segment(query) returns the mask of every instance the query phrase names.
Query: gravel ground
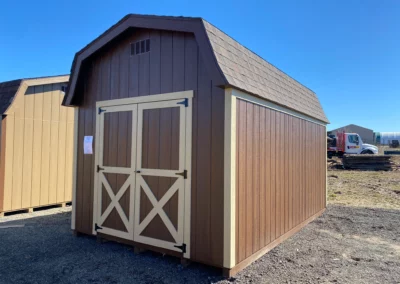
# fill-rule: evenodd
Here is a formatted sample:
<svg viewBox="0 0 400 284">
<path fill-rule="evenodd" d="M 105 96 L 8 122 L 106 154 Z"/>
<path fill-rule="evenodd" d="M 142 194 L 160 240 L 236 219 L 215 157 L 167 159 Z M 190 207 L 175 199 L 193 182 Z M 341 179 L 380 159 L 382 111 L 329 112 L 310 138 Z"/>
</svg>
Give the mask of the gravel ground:
<svg viewBox="0 0 400 284">
<path fill-rule="evenodd" d="M 400 210 L 374 208 L 370 209 L 336 205 L 329 205 L 327 211 L 318 219 L 238 274 L 233 279 L 223 280 L 219 270 L 193 263 L 187 268 L 181 268 L 178 259 L 148 252 L 138 255 L 134 255 L 131 247 L 111 242 L 100 244 L 92 237 L 73 237 L 70 228 L 70 208 L 62 209 L 58 208 L 26 214 L 8 216 L 0 219 L 0 283 L 223 283 L 294 283 L 400 283 Z M 3 228 L 10 225 L 24 225 L 24 227 Z"/>
</svg>

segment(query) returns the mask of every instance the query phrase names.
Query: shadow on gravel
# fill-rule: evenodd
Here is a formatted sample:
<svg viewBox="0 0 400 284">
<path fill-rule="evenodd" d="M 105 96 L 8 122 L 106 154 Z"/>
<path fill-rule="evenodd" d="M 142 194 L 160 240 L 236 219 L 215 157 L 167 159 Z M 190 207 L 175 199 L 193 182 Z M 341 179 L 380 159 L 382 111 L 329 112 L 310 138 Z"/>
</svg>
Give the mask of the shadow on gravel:
<svg viewBox="0 0 400 284">
<path fill-rule="evenodd" d="M 98 244 L 94 237 L 73 237 L 70 228 L 70 212 L 18 220 L 1 222 L 0 226 L 11 225 L 23 225 L 25 226 L 0 230 L 0 283 L 202 283 L 229 282 L 221 277 L 220 270 L 194 263 L 187 268 L 182 268 L 177 258 L 165 256 L 151 252 L 135 255 L 131 247 L 112 242 Z M 273 283 L 303 282 L 310 283 L 332 282 L 345 283 L 396 283 L 400 277 L 400 210 L 370 209 L 330 205 L 323 215 L 230 280 L 234 282 Z"/>
<path fill-rule="evenodd" d="M 400 278 L 400 210 L 393 210 L 329 205 L 325 213 L 319 218 L 304 228 L 297 234 L 277 247 L 240 273 L 235 277 L 239 280 L 249 282 L 250 278 L 253 283 L 291 283 L 295 282 L 306 283 L 397 283 Z"/>
<path fill-rule="evenodd" d="M 186 268 L 182 267 L 178 258 L 147 252 L 135 256 L 132 247 L 112 242 L 99 244 L 94 237 L 85 236 L 79 237 L 73 236 L 70 227 L 70 212 L 17 220 L 0 222 L 0 283 L 203 283 L 216 282 L 222 279 L 220 270 L 194 263 Z M 25 225 L 21 227 L 3 228 L 7 226 L 14 226 L 17 225 Z"/>
</svg>

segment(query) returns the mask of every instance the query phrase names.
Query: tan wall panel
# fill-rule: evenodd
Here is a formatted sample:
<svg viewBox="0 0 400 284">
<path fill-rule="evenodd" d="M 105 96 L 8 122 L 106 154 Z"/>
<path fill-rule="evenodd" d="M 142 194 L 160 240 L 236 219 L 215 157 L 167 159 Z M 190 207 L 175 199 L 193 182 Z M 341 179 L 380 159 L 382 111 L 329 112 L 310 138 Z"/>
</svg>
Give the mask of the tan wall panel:
<svg viewBox="0 0 400 284">
<path fill-rule="evenodd" d="M 40 189 L 41 187 L 40 194 L 40 205 L 48 204 L 49 196 L 49 192 L 50 170 L 50 148 L 51 143 L 50 139 L 51 125 L 51 121 L 43 121 L 42 128 L 42 146 L 41 161 L 42 159 L 41 168 L 41 180 Z"/>
<path fill-rule="evenodd" d="M 49 190 L 49 198 L 48 203 L 52 204 L 57 202 L 57 197 L 58 189 L 57 191 L 58 181 L 58 158 L 59 151 L 58 153 L 59 143 L 59 131 L 60 125 L 59 121 L 60 117 L 60 102 L 56 91 L 58 86 L 55 83 L 53 86 L 51 104 L 52 108 L 51 109 L 50 137 L 50 167 Z"/>
<path fill-rule="evenodd" d="M 40 201 L 40 205 L 49 204 L 49 192 L 50 170 L 50 151 L 51 143 L 50 139 L 51 133 L 51 112 L 52 106 L 51 102 L 52 96 L 52 85 L 45 85 L 43 92 L 43 98 L 44 102 L 43 107 L 42 142 L 42 150 L 41 181 Z"/>
<path fill-rule="evenodd" d="M 73 149 L 74 149 L 73 145 L 74 127 L 74 123 L 72 122 L 68 122 L 67 124 L 66 137 L 66 150 L 65 171 L 65 180 L 64 201 L 68 201 L 72 200 L 73 180 Z"/>
<path fill-rule="evenodd" d="M 57 199 L 58 172 L 58 164 L 59 130 L 59 123 L 58 121 L 59 117 L 58 98 L 55 100 L 53 96 L 52 103 L 52 119 L 50 125 L 50 162 L 49 160 L 50 165 L 49 188 L 49 192 L 48 197 L 49 195 L 48 204 L 56 203 Z"/>
<path fill-rule="evenodd" d="M 325 207 L 326 174 L 325 169 L 325 126 L 311 122 L 237 98 L 237 144 L 236 171 L 238 175 L 236 189 L 237 222 L 236 227 L 236 263 L 240 263 L 320 211 Z"/>
<path fill-rule="evenodd" d="M 22 185 L 22 202 L 21 204 L 22 208 L 29 207 L 31 203 L 32 183 L 32 166 L 33 144 L 32 142 L 33 138 L 33 118 L 31 117 L 26 119 L 25 120 L 24 130 L 23 145 L 23 165 L 22 176 L 23 180 Z M 33 103 L 29 102 L 29 106 L 32 106 L 33 110 Z"/>
<path fill-rule="evenodd" d="M 0 118 L 0 212 L 4 211 L 3 210 L 4 200 L 4 183 L 5 175 L 4 177 L 5 172 L 4 168 L 5 164 L 5 156 L 6 138 L 7 124 L 6 126 L 7 118 L 8 117 L 3 117 L 5 118 Z"/>
<path fill-rule="evenodd" d="M 65 122 L 60 122 L 59 129 L 59 139 L 57 161 L 57 195 L 57 199 L 56 197 L 57 202 L 61 202 L 64 201 L 65 195 L 65 173 L 66 151 L 66 139 L 67 123 Z"/>
<path fill-rule="evenodd" d="M 24 137 L 24 117 L 25 113 L 24 106 L 24 97 L 20 96 L 17 96 L 13 104 L 14 108 L 15 119 L 14 124 L 14 135 L 13 139 L 14 147 L 13 163 L 12 180 L 12 187 L 10 191 L 12 192 L 11 201 L 11 209 L 17 209 L 21 208 L 22 204 L 22 188 L 23 172 L 22 174 L 23 166 L 23 149 L 24 145 L 23 141 Z"/>
<path fill-rule="evenodd" d="M 6 146 L 4 154 L 6 155 L 5 158 L 5 172 L 4 189 L 3 210 L 8 211 L 12 209 L 12 188 L 13 184 L 12 183 L 13 179 L 14 145 L 14 129 L 15 115 L 7 115 L 6 138 Z"/>
<path fill-rule="evenodd" d="M 57 179 L 57 202 L 63 202 L 65 197 L 65 168 L 66 154 L 67 120 L 67 111 L 65 107 L 60 107 L 59 127 L 58 142 L 59 142 L 58 149 L 58 165 L 57 172 L 58 170 Z M 63 96 L 60 94 L 54 98 L 58 97 L 58 104 L 61 105 L 62 100 Z"/>
<path fill-rule="evenodd" d="M 22 208 L 29 207 L 31 202 L 32 184 L 32 166 L 33 142 L 32 144 L 33 136 L 33 123 L 34 101 L 34 87 L 29 87 L 25 95 L 24 100 L 24 123 L 23 146 L 23 158 L 22 181 L 22 187 L 21 191 L 22 197 L 21 206 Z"/>
<path fill-rule="evenodd" d="M 71 107 L 67 107 L 69 108 L 66 108 L 67 118 L 67 122 L 74 123 L 75 121 L 75 109 Z"/>
<path fill-rule="evenodd" d="M 52 103 L 51 105 L 52 97 L 52 92 L 53 86 L 49 84 L 50 85 L 44 85 L 43 88 L 43 102 L 44 100 L 43 107 L 43 111 L 42 115 L 43 121 L 50 121 L 52 116 Z"/>
<path fill-rule="evenodd" d="M 5 163 L 4 198 L 4 204 L 3 211 L 9 211 L 71 201 L 72 191 L 72 158 L 74 118 L 74 110 L 66 107 L 61 107 L 61 102 L 64 95 L 61 91 L 61 83 L 27 87 L 25 94 L 17 95 L 14 102 L 9 109 L 7 117 Z M 22 83 L 25 88 L 27 83 Z"/>
<path fill-rule="evenodd" d="M 31 202 L 30 206 L 40 206 L 40 198 L 41 176 L 42 152 L 43 144 L 42 146 L 43 126 L 43 86 L 36 86 L 35 89 L 34 101 L 33 128 L 33 147 L 32 170 L 32 187 Z"/>
<path fill-rule="evenodd" d="M 12 186 L 12 196 L 11 200 L 12 202 L 11 209 L 17 209 L 22 208 L 22 196 L 23 164 L 24 130 L 24 119 L 16 116 L 14 126 L 15 126 L 14 131 L 14 147 L 13 166 L 13 170 L 12 175 L 13 179 Z"/>
</svg>

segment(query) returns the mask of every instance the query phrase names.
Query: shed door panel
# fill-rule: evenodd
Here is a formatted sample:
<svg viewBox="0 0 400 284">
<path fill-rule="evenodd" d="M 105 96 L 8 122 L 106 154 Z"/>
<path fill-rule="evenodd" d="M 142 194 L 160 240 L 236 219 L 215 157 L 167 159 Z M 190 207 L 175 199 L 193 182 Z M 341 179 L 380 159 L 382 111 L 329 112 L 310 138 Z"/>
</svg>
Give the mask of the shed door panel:
<svg viewBox="0 0 400 284">
<path fill-rule="evenodd" d="M 179 137 L 180 107 L 174 107 L 172 108 L 148 109 L 143 109 L 142 151 L 142 159 L 141 163 L 143 168 L 173 170 L 179 170 Z"/>
<path fill-rule="evenodd" d="M 94 233 L 98 232 L 126 239 L 183 253 L 184 257 L 190 258 L 190 178 L 191 124 L 191 99 L 180 99 L 102 107 L 98 109 L 96 128 L 96 161 L 95 186 L 95 204 Z"/>
<path fill-rule="evenodd" d="M 184 242 L 183 236 L 184 206 L 184 188 L 185 152 L 186 148 L 185 141 L 185 116 L 186 109 L 181 100 L 139 104 L 138 109 L 137 168 L 136 178 L 135 217 L 134 237 L 135 241 L 176 251 L 182 252 L 181 246 Z"/>
<path fill-rule="evenodd" d="M 99 117 L 99 138 L 100 142 L 96 146 L 99 153 L 96 185 L 98 192 L 97 196 L 98 198 L 97 222 L 94 227 L 99 232 L 128 239 L 133 239 L 133 199 L 134 181 L 132 165 L 134 165 L 135 160 L 132 156 L 136 136 L 134 124 L 135 118 L 137 114 L 136 110 L 137 106 L 133 105 L 131 106 L 102 108 Z"/>
</svg>

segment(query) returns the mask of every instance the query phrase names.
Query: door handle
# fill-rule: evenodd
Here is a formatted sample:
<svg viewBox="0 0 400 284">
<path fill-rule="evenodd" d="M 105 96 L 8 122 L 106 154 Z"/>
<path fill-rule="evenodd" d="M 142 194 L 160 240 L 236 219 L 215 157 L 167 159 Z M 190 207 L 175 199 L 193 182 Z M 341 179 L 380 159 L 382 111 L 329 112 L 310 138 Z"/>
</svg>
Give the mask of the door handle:
<svg viewBox="0 0 400 284">
<path fill-rule="evenodd" d="M 141 171 L 140 170 L 136 170 L 135 173 L 141 173 Z"/>
</svg>

